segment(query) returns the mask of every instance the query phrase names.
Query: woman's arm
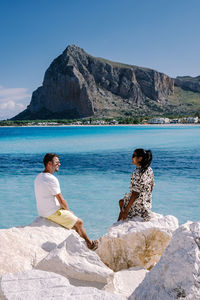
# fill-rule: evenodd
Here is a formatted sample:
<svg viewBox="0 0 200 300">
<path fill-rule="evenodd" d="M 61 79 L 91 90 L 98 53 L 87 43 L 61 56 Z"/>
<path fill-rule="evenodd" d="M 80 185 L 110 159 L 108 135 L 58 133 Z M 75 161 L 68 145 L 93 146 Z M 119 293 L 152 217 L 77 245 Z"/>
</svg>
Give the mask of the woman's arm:
<svg viewBox="0 0 200 300">
<path fill-rule="evenodd" d="M 123 212 L 121 212 L 120 219 L 124 220 L 127 219 L 129 211 L 132 205 L 137 198 L 139 194 L 138 192 L 134 191 L 132 193 L 128 204 L 125 208 Z"/>
<path fill-rule="evenodd" d="M 153 181 L 151 187 L 151 193 L 153 190 L 155 184 L 153 179 Z"/>
</svg>

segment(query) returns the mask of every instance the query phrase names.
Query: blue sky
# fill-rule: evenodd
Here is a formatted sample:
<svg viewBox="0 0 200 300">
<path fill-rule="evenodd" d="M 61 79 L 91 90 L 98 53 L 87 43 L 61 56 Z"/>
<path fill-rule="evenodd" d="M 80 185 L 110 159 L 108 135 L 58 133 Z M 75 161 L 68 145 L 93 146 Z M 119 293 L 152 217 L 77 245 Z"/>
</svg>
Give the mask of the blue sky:
<svg viewBox="0 0 200 300">
<path fill-rule="evenodd" d="M 200 0 L 194 0 L 75 0 L 0 0 L 0 34 L 1 38 L 0 55 L 0 119 L 10 118 L 27 107 L 30 102 L 32 92 L 42 84 L 44 73 L 54 58 L 63 52 L 67 45 L 74 44 L 78 45 L 91 55 L 125 63 L 152 68 L 173 77 L 180 75 L 200 76 Z"/>
</svg>

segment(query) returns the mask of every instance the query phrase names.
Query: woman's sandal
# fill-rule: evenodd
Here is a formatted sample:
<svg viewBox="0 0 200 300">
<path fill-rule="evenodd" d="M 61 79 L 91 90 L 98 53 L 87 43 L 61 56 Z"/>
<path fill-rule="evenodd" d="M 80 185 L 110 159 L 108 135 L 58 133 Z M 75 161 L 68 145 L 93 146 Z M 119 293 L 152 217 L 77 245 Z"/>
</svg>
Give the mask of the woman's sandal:
<svg viewBox="0 0 200 300">
<path fill-rule="evenodd" d="M 91 245 L 89 246 L 88 244 L 88 247 L 90 250 L 95 251 L 98 247 L 98 240 L 93 240 Z"/>
</svg>

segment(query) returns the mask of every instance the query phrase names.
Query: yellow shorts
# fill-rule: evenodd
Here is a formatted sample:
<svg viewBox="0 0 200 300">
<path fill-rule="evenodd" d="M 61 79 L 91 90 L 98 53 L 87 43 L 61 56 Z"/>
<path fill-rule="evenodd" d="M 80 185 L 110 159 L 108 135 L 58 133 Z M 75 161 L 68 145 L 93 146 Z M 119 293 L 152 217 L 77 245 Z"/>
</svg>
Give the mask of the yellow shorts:
<svg viewBox="0 0 200 300">
<path fill-rule="evenodd" d="M 67 210 L 61 208 L 54 213 L 48 217 L 46 219 L 50 220 L 60 225 L 61 225 L 66 228 L 69 229 L 73 228 L 78 219 L 78 217 L 74 215 L 71 211 Z"/>
</svg>

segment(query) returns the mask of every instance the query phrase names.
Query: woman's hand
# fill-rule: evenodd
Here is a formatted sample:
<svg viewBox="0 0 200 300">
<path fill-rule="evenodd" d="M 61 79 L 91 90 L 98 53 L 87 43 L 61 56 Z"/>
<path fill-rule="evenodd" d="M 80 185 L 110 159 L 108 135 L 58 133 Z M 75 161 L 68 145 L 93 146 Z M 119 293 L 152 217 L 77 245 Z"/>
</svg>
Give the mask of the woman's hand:
<svg viewBox="0 0 200 300">
<path fill-rule="evenodd" d="M 126 209 L 122 212 L 121 213 L 121 219 L 124 220 L 128 218 L 128 210 Z"/>
<path fill-rule="evenodd" d="M 135 191 L 133 191 L 130 198 L 128 205 L 125 208 L 123 212 L 122 210 L 124 202 L 124 198 L 122 199 L 120 199 L 119 203 L 120 209 L 120 213 L 118 219 L 118 221 L 127 219 L 128 218 L 128 214 L 131 207 L 136 198 L 138 197 L 139 193 Z"/>
</svg>

